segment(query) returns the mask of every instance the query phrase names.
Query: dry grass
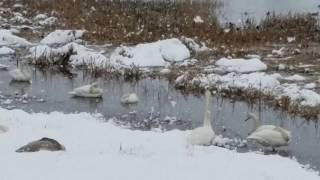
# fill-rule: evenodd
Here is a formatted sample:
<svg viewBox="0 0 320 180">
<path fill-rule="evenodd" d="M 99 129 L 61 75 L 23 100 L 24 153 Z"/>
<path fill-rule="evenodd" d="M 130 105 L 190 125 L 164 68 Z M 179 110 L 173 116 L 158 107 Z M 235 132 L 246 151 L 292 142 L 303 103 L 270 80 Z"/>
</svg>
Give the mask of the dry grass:
<svg viewBox="0 0 320 180">
<path fill-rule="evenodd" d="M 183 34 L 189 37 L 194 37 L 203 34 L 206 38 L 210 37 L 209 31 L 218 29 L 217 20 L 212 13 L 217 4 L 213 1 L 193 1 L 189 0 L 181 1 L 171 1 L 163 0 L 146 2 L 134 0 L 111 0 L 96 1 L 86 0 L 82 1 L 78 0 L 75 1 L 65 0 L 47 1 L 43 0 L 24 0 L 31 11 L 32 15 L 39 13 L 54 11 L 63 23 L 63 27 L 68 28 L 79 28 L 88 30 L 89 34 L 89 39 L 100 42 L 105 41 L 116 43 L 122 43 L 124 42 L 133 43 L 145 41 L 152 41 L 164 38 L 179 36 Z M 193 18 L 198 15 L 201 16 L 206 23 L 204 24 L 198 24 L 194 23 Z"/>
<path fill-rule="evenodd" d="M 278 16 L 274 14 L 268 14 L 260 24 L 256 24 L 253 20 L 248 19 L 244 21 L 243 27 L 237 27 L 232 24 L 220 25 L 217 20 L 216 11 L 222 5 L 214 0 L 203 0 L 199 1 L 185 0 L 178 0 L 174 1 L 166 0 L 149 1 L 133 0 L 101 0 L 97 1 L 87 0 L 57 0 L 53 1 L 45 0 L 23 0 L 22 2 L 27 6 L 30 17 L 40 13 L 46 13 L 54 15 L 58 17 L 60 21 L 59 28 L 73 29 L 77 28 L 89 30 L 88 39 L 95 42 L 110 42 L 114 44 L 148 42 L 166 38 L 184 36 L 204 41 L 209 45 L 223 44 L 241 47 L 245 45 L 251 46 L 257 44 L 261 44 L 279 42 L 286 42 L 286 37 L 291 36 L 295 36 L 298 42 L 316 42 L 320 40 L 318 23 L 316 18 L 310 15 L 294 14 L 290 14 L 283 16 Z M 193 19 L 197 16 L 201 16 L 205 23 L 196 24 Z M 224 28 L 231 28 L 229 33 L 224 32 Z M 11 1 L 5 0 L 7 5 L 15 3 Z"/>
</svg>

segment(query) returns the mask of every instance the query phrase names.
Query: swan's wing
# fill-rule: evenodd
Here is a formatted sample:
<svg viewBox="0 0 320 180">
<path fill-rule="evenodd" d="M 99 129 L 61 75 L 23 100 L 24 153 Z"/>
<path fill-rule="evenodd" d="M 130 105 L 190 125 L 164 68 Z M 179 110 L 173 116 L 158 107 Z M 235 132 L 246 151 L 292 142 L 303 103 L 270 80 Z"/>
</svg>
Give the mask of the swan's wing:
<svg viewBox="0 0 320 180">
<path fill-rule="evenodd" d="M 273 125 L 263 125 L 259 127 L 254 131 L 256 132 L 268 129 L 273 129 L 277 127 Z"/>
<path fill-rule="evenodd" d="M 261 144 L 265 146 L 280 146 L 287 145 L 288 143 L 288 139 L 285 138 L 279 131 L 272 129 L 263 129 L 265 130 L 256 131 L 251 134 L 247 139 L 252 140 L 254 140 Z"/>
<path fill-rule="evenodd" d="M 275 127 L 274 130 L 275 131 L 279 132 L 287 142 L 288 141 L 291 139 L 291 132 L 283 128 L 279 127 Z"/>
</svg>

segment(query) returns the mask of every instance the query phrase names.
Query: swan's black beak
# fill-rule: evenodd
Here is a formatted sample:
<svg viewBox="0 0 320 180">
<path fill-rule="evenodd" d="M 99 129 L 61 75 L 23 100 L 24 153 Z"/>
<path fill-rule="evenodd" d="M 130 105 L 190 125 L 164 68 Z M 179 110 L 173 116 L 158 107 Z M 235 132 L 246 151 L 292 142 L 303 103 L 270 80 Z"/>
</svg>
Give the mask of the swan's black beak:
<svg viewBox="0 0 320 180">
<path fill-rule="evenodd" d="M 245 122 L 249 120 L 250 118 L 249 117 L 244 120 Z"/>
</svg>

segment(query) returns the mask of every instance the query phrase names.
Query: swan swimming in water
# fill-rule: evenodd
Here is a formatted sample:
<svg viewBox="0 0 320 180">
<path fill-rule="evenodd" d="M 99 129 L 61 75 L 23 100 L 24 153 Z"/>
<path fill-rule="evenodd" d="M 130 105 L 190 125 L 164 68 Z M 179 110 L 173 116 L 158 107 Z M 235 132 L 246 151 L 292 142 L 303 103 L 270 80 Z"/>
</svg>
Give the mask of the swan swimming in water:
<svg viewBox="0 0 320 180">
<path fill-rule="evenodd" d="M 193 145 L 207 145 L 205 146 L 211 145 L 215 137 L 215 134 L 212 128 L 211 121 L 211 113 L 210 108 L 211 98 L 211 94 L 209 90 L 208 89 L 205 93 L 206 99 L 205 113 L 204 115 L 203 126 L 201 127 L 196 128 L 191 131 L 191 136 L 190 134 L 189 142 Z"/>
<path fill-rule="evenodd" d="M 103 94 L 103 90 L 100 88 L 98 86 L 97 82 L 94 82 L 94 83 L 80 87 L 76 88 L 72 91 L 73 92 L 68 93 L 76 97 L 80 97 L 93 98 L 101 98 Z"/>
<path fill-rule="evenodd" d="M 139 102 L 139 98 L 138 98 L 137 94 L 133 93 L 129 94 L 126 94 L 121 97 L 120 102 L 123 104 L 134 104 Z"/>
<path fill-rule="evenodd" d="M 272 125 L 260 125 L 260 121 L 258 117 L 254 114 L 249 112 L 248 117 L 245 121 L 252 120 L 253 122 L 253 128 L 249 134 L 250 135 L 246 138 L 249 140 L 254 141 L 261 145 L 265 147 L 271 147 L 274 152 L 276 147 L 286 146 L 288 145 L 291 138 L 291 134 L 290 131 L 280 127 Z"/>
<path fill-rule="evenodd" d="M 13 81 L 26 82 L 31 82 L 31 75 L 30 73 L 25 71 L 26 70 L 22 70 L 17 68 L 18 69 L 14 69 L 10 71 L 9 70 L 9 75 L 10 75 Z"/>
</svg>

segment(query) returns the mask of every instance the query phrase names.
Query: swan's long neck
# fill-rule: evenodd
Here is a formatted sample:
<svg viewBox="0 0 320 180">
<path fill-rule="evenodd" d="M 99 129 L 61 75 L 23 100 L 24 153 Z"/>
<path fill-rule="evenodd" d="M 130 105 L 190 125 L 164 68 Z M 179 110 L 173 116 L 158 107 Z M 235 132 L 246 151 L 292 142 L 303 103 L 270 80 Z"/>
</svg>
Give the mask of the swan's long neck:
<svg viewBox="0 0 320 180">
<path fill-rule="evenodd" d="M 207 90 L 205 93 L 206 100 L 205 111 L 204 117 L 203 126 L 207 126 L 211 127 L 211 112 L 210 108 L 211 100 L 211 95 L 210 91 Z"/>
<path fill-rule="evenodd" d="M 256 117 L 253 117 L 252 120 L 252 129 L 250 133 L 254 132 L 260 125 L 261 127 L 260 119 Z"/>
</svg>

